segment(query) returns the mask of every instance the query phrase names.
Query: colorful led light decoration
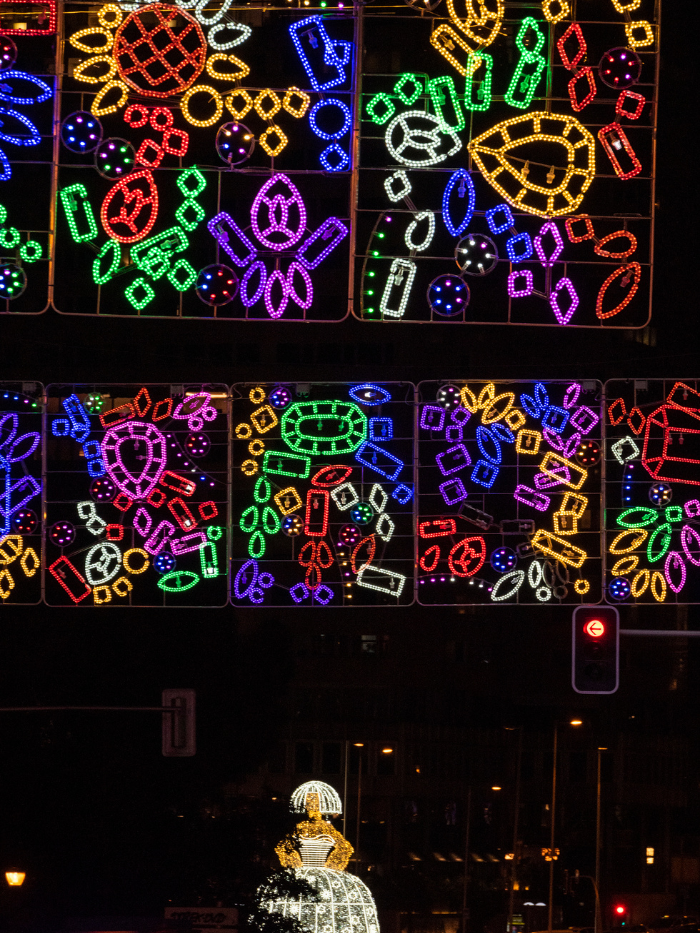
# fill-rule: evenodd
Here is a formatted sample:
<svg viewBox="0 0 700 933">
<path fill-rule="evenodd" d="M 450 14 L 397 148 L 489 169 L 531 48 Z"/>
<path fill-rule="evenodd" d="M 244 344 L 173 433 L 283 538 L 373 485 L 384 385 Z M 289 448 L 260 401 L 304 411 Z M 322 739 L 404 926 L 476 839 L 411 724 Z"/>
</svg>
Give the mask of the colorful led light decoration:
<svg viewBox="0 0 700 933">
<path fill-rule="evenodd" d="M 222 606 L 227 598 L 226 516 L 228 507 L 227 438 L 227 390 L 225 386 L 108 386 L 96 393 L 93 386 L 53 386 L 48 389 L 48 417 L 51 433 L 48 452 L 47 516 L 45 599 L 51 605 L 87 605 Z M 74 458 L 67 462 L 56 445 L 67 441 L 77 447 Z M 61 494 L 68 483 L 71 490 L 84 489 L 82 500 Z M 103 404 L 97 407 L 87 404 L 97 393 Z"/>
<path fill-rule="evenodd" d="M 559 451 L 577 450 L 584 435 L 587 442 L 599 444 L 602 422 L 598 400 L 602 387 L 596 382 L 485 383 L 456 381 L 448 384 L 429 382 L 419 384 L 418 456 L 419 464 L 417 561 L 418 567 L 418 601 L 423 605 L 487 603 L 577 603 L 601 599 L 600 572 L 601 469 L 592 462 L 585 468 Z"/>
<path fill-rule="evenodd" d="M 233 386 L 234 416 L 236 423 L 232 469 L 242 477 L 233 504 L 233 604 L 353 606 L 406 604 L 412 601 L 412 448 L 413 386 L 398 383 L 394 384 L 307 384 L 300 398 L 299 386 Z M 263 575 L 270 585 L 257 583 Z"/>
<path fill-rule="evenodd" d="M 692 443 L 700 418 L 700 396 L 697 380 L 652 379 L 645 382 L 613 380 L 606 383 L 606 521 L 606 596 L 612 602 L 658 603 L 669 602 L 687 604 L 700 602 L 700 540 L 698 487 L 700 483 L 700 462 Z"/>
<path fill-rule="evenodd" d="M 42 443 L 41 424 L 43 387 L 37 384 L 0 383 L 0 605 L 35 604 L 41 601 L 41 548 L 42 478 L 41 471 Z"/>
<path fill-rule="evenodd" d="M 453 253 L 458 239 L 466 234 L 492 236 L 500 262 L 489 281 L 472 288 L 469 316 L 459 321 L 597 327 L 643 326 L 649 315 L 652 218 L 624 222 L 638 246 L 624 268 L 608 261 L 618 257 L 602 252 L 601 242 L 620 227 L 616 216 L 630 216 L 630 198 L 643 218 L 654 190 L 654 117 L 632 84 L 654 85 L 657 23 L 620 21 L 617 9 L 587 11 L 557 0 L 541 4 L 536 16 L 529 4 L 517 2 L 506 7 L 495 2 L 455 4 L 449 22 L 437 22 L 409 12 L 395 30 L 394 41 L 404 48 L 433 46 L 420 63 L 425 72 L 378 75 L 371 70 L 363 76 L 361 147 L 359 205 L 368 233 L 354 307 L 362 320 L 448 321 L 430 300 L 430 283 L 450 271 L 445 258 Z M 596 217 L 592 243 L 570 238 L 558 255 L 526 269 L 533 274 L 532 289 L 509 288 L 514 264 L 529 264 L 544 224 L 571 221 L 575 215 Z M 417 251 L 418 237 L 404 237 L 409 222 L 402 212 L 425 216 L 443 214 L 430 244 Z M 371 30 L 364 34 L 368 60 L 384 60 L 386 37 L 375 39 Z M 627 196 L 610 179 L 610 166 L 620 182 L 636 179 Z M 494 100 L 516 112 L 493 116 Z M 444 192 L 441 209 L 436 197 L 438 188 Z M 465 147 L 470 155 L 468 172 L 463 157 Z M 370 22 L 379 14 L 366 10 Z M 596 62 L 586 60 L 596 48 Z"/>
</svg>

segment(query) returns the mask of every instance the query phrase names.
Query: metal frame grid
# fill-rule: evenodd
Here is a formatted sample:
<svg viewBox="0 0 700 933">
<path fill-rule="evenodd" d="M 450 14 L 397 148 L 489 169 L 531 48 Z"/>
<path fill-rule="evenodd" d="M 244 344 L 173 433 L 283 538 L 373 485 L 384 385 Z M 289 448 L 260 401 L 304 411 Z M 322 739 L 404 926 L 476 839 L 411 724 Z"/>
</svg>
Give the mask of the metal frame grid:
<svg viewBox="0 0 700 933">
<path fill-rule="evenodd" d="M 363 63 L 360 177 L 356 257 L 356 317 L 380 322 L 525 324 L 535 326 L 642 328 L 650 321 L 653 260 L 655 149 L 661 0 L 643 0 L 633 12 L 620 12 L 612 1 L 555 3 L 480 3 L 407 2 L 375 4 L 365 11 L 366 55 Z M 653 41 L 634 50 L 643 64 L 639 82 L 633 85 L 621 74 L 619 87 L 606 87 L 601 79 L 606 49 L 630 56 L 630 36 Z M 562 142 L 565 137 L 595 152 L 595 170 L 592 184 L 587 164 Z M 573 204 L 535 194 L 571 188 Z M 587 51 L 579 55 L 578 37 L 569 31 L 577 23 Z M 650 21 L 648 34 L 630 28 L 635 20 Z M 579 109 L 592 87 L 596 96 Z"/>
<path fill-rule="evenodd" d="M 181 4 L 180 19 L 195 21 L 207 44 L 205 69 L 178 95 L 162 96 L 146 75 L 129 75 L 125 84 L 111 52 L 127 20 L 116 27 L 104 21 L 109 4 L 66 2 L 61 24 L 63 88 L 60 119 L 83 110 L 98 116 L 103 140 L 97 150 L 74 153 L 61 144 L 57 175 L 59 236 L 55 254 L 56 286 L 52 304 L 60 313 L 148 317 L 335 322 L 347 318 L 352 284 L 352 199 L 354 190 L 356 27 L 352 6 L 321 10 L 262 3 L 234 9 L 228 4 Z M 139 4 L 122 4 L 123 16 L 143 16 Z M 233 147 L 224 153 L 231 163 L 218 155 L 217 142 Z M 95 164 L 111 166 L 108 178 L 97 173 Z M 125 165 L 110 164 L 113 155 L 132 161 Z M 104 150 L 110 139 L 117 149 Z M 91 44 L 100 54 L 90 56 Z M 179 20 L 170 23 L 175 34 Z"/>
<path fill-rule="evenodd" d="M 612 604 L 700 604 L 700 451 L 696 442 L 700 434 L 700 379 L 651 378 L 647 379 L 608 380 L 605 384 L 606 427 L 606 513 L 604 566 L 606 600 Z"/>
<path fill-rule="evenodd" d="M 44 389 L 39 382 L 0 382 L 0 606 L 35 605 L 42 601 L 42 574 L 41 569 L 44 504 L 44 486 L 42 480 L 43 423 Z"/>
<path fill-rule="evenodd" d="M 475 380 L 428 381 L 419 383 L 416 431 L 417 457 L 417 515 L 416 538 L 417 600 L 422 605 L 592 604 L 601 600 L 602 496 L 602 384 L 594 380 Z"/>
<path fill-rule="evenodd" d="M 219 607 L 227 604 L 228 539 L 230 486 L 229 391 L 226 385 L 179 384 L 103 385 L 49 384 L 45 418 L 44 474 L 46 487 L 45 603 L 57 606 L 143 606 L 168 608 Z"/>
<path fill-rule="evenodd" d="M 414 600 L 413 521 L 414 512 L 413 417 L 415 386 L 411 383 L 296 383 L 233 384 L 232 391 L 232 539 L 231 602 L 235 606 L 341 607 L 410 605 Z"/>
</svg>

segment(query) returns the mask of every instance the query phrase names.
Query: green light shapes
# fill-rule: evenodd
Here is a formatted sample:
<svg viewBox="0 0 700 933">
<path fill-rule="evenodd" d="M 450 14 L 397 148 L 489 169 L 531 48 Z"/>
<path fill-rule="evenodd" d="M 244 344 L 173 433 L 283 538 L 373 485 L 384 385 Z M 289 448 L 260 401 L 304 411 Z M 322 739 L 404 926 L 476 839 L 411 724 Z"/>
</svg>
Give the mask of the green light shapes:
<svg viewBox="0 0 700 933">
<path fill-rule="evenodd" d="M 189 199 L 194 198 L 203 192 L 206 187 L 206 180 L 202 173 L 195 166 L 180 173 L 177 179 L 177 186 L 185 197 Z M 193 182 L 192 186 L 189 182 Z"/>
<path fill-rule="evenodd" d="M 382 125 L 388 121 L 393 115 L 395 111 L 395 105 L 389 96 L 384 93 L 378 93 L 372 97 L 366 107 L 366 112 L 374 123 L 378 125 Z M 383 105 L 386 109 L 381 113 L 376 112 L 379 105 Z"/>
<path fill-rule="evenodd" d="M 37 241 L 33 240 L 29 240 L 20 247 L 20 258 L 26 263 L 32 263 L 37 261 L 42 258 L 43 252 L 42 245 Z"/>
<path fill-rule="evenodd" d="M 332 456 L 354 453 L 367 437 L 367 419 L 363 412 L 353 402 L 329 401 L 296 402 L 284 412 L 281 422 L 281 435 L 283 440 L 290 449 L 308 454 Z"/>
<path fill-rule="evenodd" d="M 493 56 L 484 52 L 479 53 L 470 53 L 467 60 L 465 83 L 465 91 L 464 108 L 469 111 L 487 111 L 492 103 L 492 94 Z M 482 64 L 486 67 L 482 81 L 478 84 L 474 79 L 476 74 Z"/>
<path fill-rule="evenodd" d="M 516 45 L 520 53 L 520 57 L 508 88 L 503 99 L 510 105 L 519 109 L 525 110 L 531 105 L 536 89 L 546 65 L 546 60 L 540 53 L 544 45 L 545 37 L 536 20 L 531 17 L 526 17 L 522 22 L 516 38 Z M 529 31 L 533 31 L 535 35 L 535 48 L 529 51 L 525 46 L 525 39 Z M 531 69 L 529 74 L 524 73 L 528 65 Z"/>
<path fill-rule="evenodd" d="M 184 229 L 189 232 L 193 231 L 201 222 L 206 215 L 206 211 L 197 201 L 192 198 L 187 198 L 175 212 L 175 217 Z M 189 219 L 186 215 L 187 211 L 194 211 L 194 219 Z"/>
<path fill-rule="evenodd" d="M 197 277 L 197 273 L 190 263 L 185 258 L 181 258 L 172 266 L 167 275 L 168 281 L 179 291 L 184 292 L 194 285 Z"/>
<path fill-rule="evenodd" d="M 86 187 L 79 182 L 61 190 L 59 194 L 73 240 L 77 243 L 90 241 L 96 238 L 98 234 L 98 229 L 88 195 Z M 80 231 L 77 216 L 81 210 L 87 229 Z"/>
<path fill-rule="evenodd" d="M 142 277 L 139 277 L 124 291 L 125 296 L 135 310 L 140 311 L 148 305 L 155 296 L 155 292 L 151 285 Z M 143 292 L 140 296 L 136 293 L 140 290 Z"/>
<path fill-rule="evenodd" d="M 431 101 L 440 124 L 440 131 L 445 132 L 458 132 L 464 129 L 466 124 L 463 112 L 458 99 L 452 76 L 444 76 L 430 80 L 428 85 Z M 455 118 L 455 124 L 448 123 L 444 115 L 444 110 L 448 102 Z"/>
<path fill-rule="evenodd" d="M 93 280 L 95 284 L 100 285 L 104 284 L 115 276 L 118 271 L 121 264 L 121 245 L 117 240 L 109 239 L 102 247 L 93 262 L 92 269 Z M 106 270 L 102 269 L 102 260 L 110 254 L 109 264 Z"/>
<path fill-rule="evenodd" d="M 423 84 L 418 75 L 411 73 L 403 73 L 399 78 L 394 87 L 394 92 L 399 98 L 404 105 L 409 106 L 413 105 L 423 91 Z M 413 91 L 409 94 L 404 94 L 404 85 L 410 82 L 413 82 Z"/>
</svg>

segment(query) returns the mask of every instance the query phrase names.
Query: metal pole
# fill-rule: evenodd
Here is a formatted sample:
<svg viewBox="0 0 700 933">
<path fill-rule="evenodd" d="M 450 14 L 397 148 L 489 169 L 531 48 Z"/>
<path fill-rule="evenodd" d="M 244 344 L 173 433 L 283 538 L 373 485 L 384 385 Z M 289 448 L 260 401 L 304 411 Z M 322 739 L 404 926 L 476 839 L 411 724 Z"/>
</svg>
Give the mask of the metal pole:
<svg viewBox="0 0 700 933">
<path fill-rule="evenodd" d="M 26 707 L 0 707 L 0 713 L 5 712 L 68 711 L 133 711 L 140 712 L 144 711 L 161 712 L 180 712 L 182 708 L 173 706 L 134 707 L 132 706 L 30 706 Z"/>
<path fill-rule="evenodd" d="M 465 838 L 464 865 L 463 890 L 462 911 L 462 933 L 466 933 L 467 929 L 467 900 L 468 878 L 468 867 L 470 831 L 471 797 L 472 789 L 470 785 L 468 789 L 467 802 Z"/>
<path fill-rule="evenodd" d="M 550 836 L 550 847 L 549 886 L 548 911 L 548 925 L 547 930 L 552 932 L 553 926 L 553 904 L 554 882 L 554 852 L 555 830 L 555 820 L 557 757 L 558 735 L 557 729 L 558 725 L 555 721 L 554 727 L 553 740 L 552 791 L 550 821 L 551 819 Z"/>
<path fill-rule="evenodd" d="M 513 829 L 513 857 L 511 867 L 511 872 L 508 915 L 507 926 L 507 933 L 512 933 L 512 923 L 514 907 L 514 893 L 517 874 L 518 848 L 519 803 L 520 797 L 521 764 L 522 750 L 522 725 L 519 729 L 516 775 L 515 810 Z"/>
<path fill-rule="evenodd" d="M 357 797 L 356 835 L 355 860 L 356 870 L 359 874 L 359 854 L 360 832 L 360 819 L 361 797 L 361 783 L 362 761 L 362 747 L 360 747 L 358 757 L 358 774 Z"/>
<path fill-rule="evenodd" d="M 344 777 L 343 808 L 343 836 L 347 838 L 346 828 L 347 822 L 347 797 L 348 775 L 349 740 L 345 739 L 345 746 Z"/>
<path fill-rule="evenodd" d="M 599 881 L 600 869 L 601 829 L 601 751 L 606 749 L 599 748 L 597 758 L 597 785 L 596 808 L 596 841 L 595 864 L 595 872 L 596 908 L 594 922 L 594 933 L 600 933 L 601 926 L 600 921 Z"/>
</svg>

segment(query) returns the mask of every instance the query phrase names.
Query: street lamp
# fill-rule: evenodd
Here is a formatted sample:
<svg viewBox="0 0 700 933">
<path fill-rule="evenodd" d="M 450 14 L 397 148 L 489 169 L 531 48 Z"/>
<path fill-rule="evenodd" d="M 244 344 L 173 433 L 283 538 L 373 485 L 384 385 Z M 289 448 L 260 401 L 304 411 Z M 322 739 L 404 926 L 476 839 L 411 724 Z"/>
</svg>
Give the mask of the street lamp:
<svg viewBox="0 0 700 933">
<path fill-rule="evenodd" d="M 26 876 L 26 872 L 11 871 L 7 871 L 5 874 L 6 881 L 9 886 L 21 886 L 25 880 Z"/>
<path fill-rule="evenodd" d="M 555 721 L 553 732 L 553 750 L 552 783 L 551 810 L 550 819 L 551 823 L 550 830 L 550 847 L 549 856 L 550 860 L 549 873 L 548 925 L 547 930 L 552 932 L 553 926 L 553 896 L 554 892 L 555 830 L 555 816 L 556 794 L 558 736 L 558 727 L 559 723 Z M 582 725 L 582 720 L 578 719 L 573 719 L 569 721 L 569 725 L 576 727 Z"/>
</svg>

